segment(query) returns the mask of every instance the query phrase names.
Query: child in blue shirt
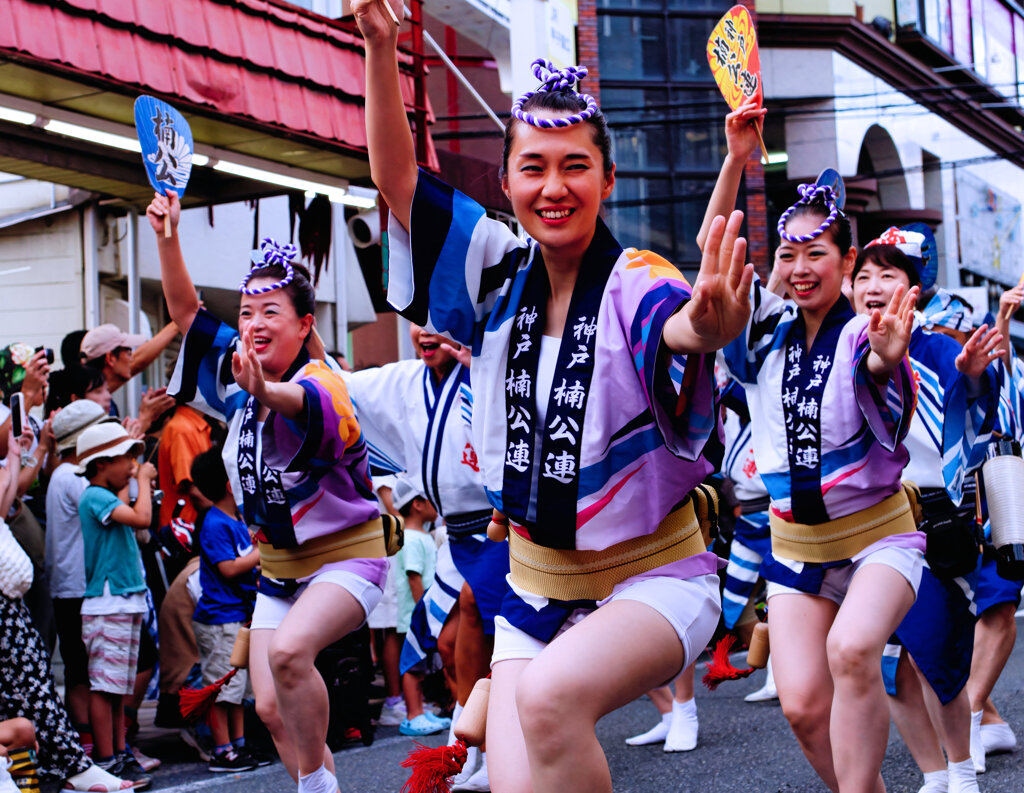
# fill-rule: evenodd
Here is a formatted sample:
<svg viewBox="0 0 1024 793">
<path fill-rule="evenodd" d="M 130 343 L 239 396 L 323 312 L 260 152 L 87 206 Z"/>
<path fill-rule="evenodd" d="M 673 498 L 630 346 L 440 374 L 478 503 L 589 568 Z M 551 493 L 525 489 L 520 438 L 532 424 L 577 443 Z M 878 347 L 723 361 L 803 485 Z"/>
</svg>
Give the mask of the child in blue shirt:
<svg viewBox="0 0 1024 793">
<path fill-rule="evenodd" d="M 258 551 L 254 546 L 249 530 L 240 519 L 219 448 L 215 447 L 197 456 L 191 466 L 191 499 L 202 516 L 199 532 L 201 594 L 193 616 L 193 628 L 198 647 L 204 686 L 221 679 L 231 669 L 230 658 L 239 629 L 250 619 L 256 594 Z M 221 688 L 211 714 L 210 725 L 216 747 L 208 769 L 214 772 L 236 772 L 256 768 L 256 760 L 245 750 L 242 701 L 248 687 L 248 674 L 240 669 L 231 680 Z"/>
<path fill-rule="evenodd" d="M 157 472 L 149 462 L 138 466 L 136 457 L 142 450 L 142 442 L 129 436 L 121 424 L 103 423 L 86 428 L 77 440 L 78 473 L 90 481 L 79 503 L 87 586 L 81 608 L 83 641 L 87 649 L 91 717 L 96 763 L 116 776 L 126 776 L 147 787 L 150 780 L 125 745 L 124 696 L 133 694 L 143 617 L 147 609 L 141 556 L 134 531 L 151 526 L 151 484 Z M 118 494 L 125 490 L 133 477 L 138 480 L 138 497 L 134 508 L 123 502 Z"/>
</svg>

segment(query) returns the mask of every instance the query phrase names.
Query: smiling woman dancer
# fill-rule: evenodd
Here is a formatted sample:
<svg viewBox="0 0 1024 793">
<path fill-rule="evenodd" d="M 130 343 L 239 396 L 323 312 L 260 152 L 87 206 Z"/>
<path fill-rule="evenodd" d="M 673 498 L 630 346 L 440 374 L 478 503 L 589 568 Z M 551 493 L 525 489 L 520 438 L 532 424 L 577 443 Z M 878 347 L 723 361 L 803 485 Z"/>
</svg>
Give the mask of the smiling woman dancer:
<svg viewBox="0 0 1024 793">
<path fill-rule="evenodd" d="M 379 0 L 354 0 L 353 11 L 366 41 L 368 145 L 373 179 L 391 208 L 389 301 L 413 321 L 473 349 L 474 441 L 490 502 L 510 520 L 511 588 L 497 617 L 487 741 L 492 790 L 552 793 L 611 791 L 610 773 L 594 730 L 599 717 L 672 678 L 704 648 L 720 616 L 716 556 L 707 554 L 688 493 L 713 468 L 701 453 L 715 430 L 712 351 L 736 336 L 746 321 L 751 268 L 744 264 L 745 242 L 737 238 L 742 214 L 715 220 L 693 294 L 676 269 L 653 254 L 621 248 L 597 214 L 615 184 L 607 127 L 595 101 L 573 90 L 584 69 L 550 73 L 536 66 L 542 89 L 517 101 L 506 132 L 502 186 L 531 242 L 525 244 L 465 196 L 418 169 L 399 83 L 395 29 Z"/>
<path fill-rule="evenodd" d="M 773 276 L 793 300 L 784 300 L 756 282 L 751 293 L 752 311 L 745 333 L 724 350 L 730 372 L 747 390 L 756 460 L 769 495 L 772 550 L 765 562 L 774 675 L 782 708 L 808 760 L 831 790 L 843 793 L 879 793 L 885 789 L 879 773 L 886 746 L 889 716 L 881 675 L 881 658 L 885 642 L 913 604 L 921 573 L 925 536 L 918 532 L 899 478 L 908 458 L 902 444 L 914 412 L 916 393 L 907 355 L 917 288 L 897 287 L 884 311 L 876 309 L 868 316 L 856 315 L 840 289 L 855 260 L 849 223 L 830 188 L 802 184 L 800 200 L 781 216 Z M 727 116 L 729 151 L 704 222 L 733 205 L 744 165 L 756 145 L 748 105 Z"/>
<path fill-rule="evenodd" d="M 157 236 L 164 292 L 171 317 L 186 334 L 171 385 L 179 400 L 230 424 L 224 455 L 236 499 L 259 545 L 262 572 L 252 622 L 249 669 L 259 714 L 270 730 L 283 762 L 303 793 L 331 793 L 337 789 L 332 756 L 325 744 L 328 722 L 328 699 L 325 684 L 313 665 L 317 652 L 359 627 L 380 598 L 387 571 L 383 530 L 367 471 L 367 452 L 343 381 L 322 361 L 312 357 L 315 293 L 295 247 L 264 240 L 240 288 L 239 334 L 201 308 L 184 262 L 177 231 L 180 207 L 176 194 L 166 197 L 156 195 L 146 211 Z M 163 236 L 164 216 L 170 217 L 171 236 Z"/>
</svg>

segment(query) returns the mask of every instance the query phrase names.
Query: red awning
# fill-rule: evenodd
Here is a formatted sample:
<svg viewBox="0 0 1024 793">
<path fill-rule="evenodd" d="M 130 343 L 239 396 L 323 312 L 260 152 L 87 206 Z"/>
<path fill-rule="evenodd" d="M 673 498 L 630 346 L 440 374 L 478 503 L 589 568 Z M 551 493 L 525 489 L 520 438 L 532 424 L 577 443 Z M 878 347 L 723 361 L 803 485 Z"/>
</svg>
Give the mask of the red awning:
<svg viewBox="0 0 1024 793">
<path fill-rule="evenodd" d="M 365 150 L 364 103 L 364 54 L 362 40 L 338 23 L 273 0 L 0 0 L 0 55 L 78 80 L 87 79 L 122 94 L 153 93 L 179 107 L 186 115 L 191 111 L 228 121 L 233 117 L 284 131 L 309 135 L 345 148 Z M 409 73 L 403 75 L 403 94 L 411 110 L 414 81 Z M 430 165 L 436 168 L 436 155 L 430 146 Z"/>
</svg>

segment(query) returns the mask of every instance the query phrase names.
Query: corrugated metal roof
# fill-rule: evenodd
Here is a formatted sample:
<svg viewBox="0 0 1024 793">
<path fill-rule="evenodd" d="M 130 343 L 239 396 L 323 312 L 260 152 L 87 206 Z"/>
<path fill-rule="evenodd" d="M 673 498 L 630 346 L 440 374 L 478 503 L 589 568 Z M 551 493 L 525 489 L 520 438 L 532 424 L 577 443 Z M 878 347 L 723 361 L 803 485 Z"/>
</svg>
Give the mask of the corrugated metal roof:
<svg viewBox="0 0 1024 793">
<path fill-rule="evenodd" d="M 303 133 L 349 148 L 366 149 L 363 104 L 365 87 L 363 41 L 337 23 L 270 0 L 0 0 L 0 54 L 44 66 L 75 77 L 99 78 L 121 94 L 154 93 L 177 105 L 187 116 L 190 110 L 215 117 L 233 117 L 288 131 Z M 402 94 L 411 108 L 414 84 L 410 74 L 404 74 Z M 430 165 L 436 168 L 436 155 L 430 146 Z"/>
</svg>

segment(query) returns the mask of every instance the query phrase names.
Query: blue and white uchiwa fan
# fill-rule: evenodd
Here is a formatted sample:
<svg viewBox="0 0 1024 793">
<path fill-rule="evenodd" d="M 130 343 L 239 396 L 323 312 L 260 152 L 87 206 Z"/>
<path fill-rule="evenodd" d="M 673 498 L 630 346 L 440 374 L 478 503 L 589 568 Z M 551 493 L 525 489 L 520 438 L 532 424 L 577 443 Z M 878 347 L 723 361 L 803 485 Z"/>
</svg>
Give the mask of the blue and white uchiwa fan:
<svg viewBox="0 0 1024 793">
<path fill-rule="evenodd" d="M 137 97 L 134 106 L 136 129 L 142 152 L 142 157 L 148 178 L 155 191 L 165 196 L 168 190 L 174 190 L 180 198 L 183 196 L 191 173 L 194 146 L 191 130 L 185 118 L 175 109 L 167 103 L 148 95 Z M 170 233 L 168 220 L 165 216 L 165 237 Z"/>
<path fill-rule="evenodd" d="M 835 169 L 829 168 L 825 168 L 819 175 L 815 183 L 817 185 L 829 185 L 832 189 L 837 208 L 841 211 L 845 211 L 846 191 L 844 181 L 839 173 Z"/>
</svg>

